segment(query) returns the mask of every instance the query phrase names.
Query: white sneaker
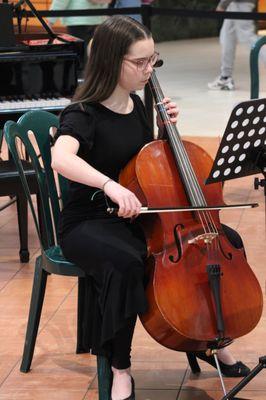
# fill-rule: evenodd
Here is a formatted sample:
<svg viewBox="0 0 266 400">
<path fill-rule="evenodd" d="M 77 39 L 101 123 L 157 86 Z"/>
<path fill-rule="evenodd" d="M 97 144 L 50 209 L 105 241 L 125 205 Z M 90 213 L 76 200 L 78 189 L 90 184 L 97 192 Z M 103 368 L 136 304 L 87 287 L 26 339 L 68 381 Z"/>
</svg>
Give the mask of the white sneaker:
<svg viewBox="0 0 266 400">
<path fill-rule="evenodd" d="M 221 78 L 223 77 L 219 76 L 212 82 L 208 83 L 208 88 L 211 90 L 234 90 L 235 88 L 234 82 L 232 78 L 231 77 L 225 78 Z"/>
</svg>

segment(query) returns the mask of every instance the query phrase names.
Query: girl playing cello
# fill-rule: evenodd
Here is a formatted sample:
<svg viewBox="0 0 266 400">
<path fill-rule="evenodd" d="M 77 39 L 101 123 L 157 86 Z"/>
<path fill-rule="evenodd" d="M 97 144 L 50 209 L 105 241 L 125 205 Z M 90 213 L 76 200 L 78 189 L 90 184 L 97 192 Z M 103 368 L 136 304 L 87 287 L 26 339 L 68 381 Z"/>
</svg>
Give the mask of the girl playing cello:
<svg viewBox="0 0 266 400">
<path fill-rule="evenodd" d="M 136 195 L 118 183 L 119 173 L 133 156 L 147 143 L 153 140 L 153 134 L 147 122 L 143 105 L 139 97 L 131 92 L 143 89 L 148 81 L 158 57 L 151 34 L 144 26 L 129 17 L 115 16 L 108 19 L 96 29 L 86 70 L 84 83 L 76 92 L 73 103 L 63 111 L 53 153 L 52 167 L 59 173 L 68 178 L 70 182 L 69 199 L 61 214 L 60 244 L 65 257 L 79 266 L 93 279 L 94 293 L 88 301 L 87 311 L 89 320 L 86 344 L 93 354 L 109 356 L 113 373 L 112 400 L 134 399 L 134 382 L 131 376 L 130 363 L 131 343 L 137 315 L 145 313 L 147 306 L 144 284 L 144 271 L 147 252 L 145 238 L 136 217 L 140 211 L 141 204 Z M 235 360 L 226 348 L 218 351 L 223 373 L 228 376 L 244 376 L 250 371 L 245 365 Z M 176 104 L 166 97 L 164 103 L 172 123 L 176 123 L 178 112 Z M 237 233 L 225 227 L 230 240 L 237 247 L 242 247 L 242 242 Z M 118 215 L 107 214 L 106 197 L 111 204 L 118 206 Z M 202 354 L 197 355 L 212 364 L 213 359 Z"/>
</svg>

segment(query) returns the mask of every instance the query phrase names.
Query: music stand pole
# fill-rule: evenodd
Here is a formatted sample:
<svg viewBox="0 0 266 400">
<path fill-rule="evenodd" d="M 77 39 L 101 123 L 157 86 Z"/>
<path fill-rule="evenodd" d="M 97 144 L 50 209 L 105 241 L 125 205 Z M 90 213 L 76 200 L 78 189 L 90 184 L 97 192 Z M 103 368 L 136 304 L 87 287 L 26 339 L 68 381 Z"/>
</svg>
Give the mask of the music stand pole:
<svg viewBox="0 0 266 400">
<path fill-rule="evenodd" d="M 266 151 L 260 155 L 260 156 L 258 160 L 258 165 L 259 165 L 264 176 L 264 179 L 255 178 L 254 181 L 254 186 L 255 190 L 258 190 L 260 186 L 263 188 L 264 188 L 265 209 L 265 233 L 266 231 Z"/>
<path fill-rule="evenodd" d="M 264 179 L 256 178 L 254 184 L 256 190 L 260 186 L 264 188 L 265 202 L 265 229 L 266 227 L 266 99 L 257 99 L 248 101 L 238 104 L 233 110 L 229 120 L 210 173 L 206 181 L 206 184 L 233 179 L 259 173 L 263 173 Z M 254 378 L 262 369 L 266 368 L 266 355 L 259 358 L 259 362 L 255 368 L 220 400 L 237 400 L 234 396 Z"/>
<path fill-rule="evenodd" d="M 220 400 L 233 400 L 235 395 L 241 390 L 264 368 L 266 368 L 266 356 L 264 356 L 259 358 L 259 362 L 255 368 L 244 378 Z"/>
<path fill-rule="evenodd" d="M 25 3 L 26 3 L 32 12 L 33 14 L 39 21 L 43 27 L 47 32 L 50 36 L 52 40 L 53 39 L 57 38 L 57 36 L 52 30 L 42 17 L 39 14 L 37 10 L 31 2 L 30 0 L 19 0 L 14 6 L 14 8 L 15 10 Z"/>
</svg>

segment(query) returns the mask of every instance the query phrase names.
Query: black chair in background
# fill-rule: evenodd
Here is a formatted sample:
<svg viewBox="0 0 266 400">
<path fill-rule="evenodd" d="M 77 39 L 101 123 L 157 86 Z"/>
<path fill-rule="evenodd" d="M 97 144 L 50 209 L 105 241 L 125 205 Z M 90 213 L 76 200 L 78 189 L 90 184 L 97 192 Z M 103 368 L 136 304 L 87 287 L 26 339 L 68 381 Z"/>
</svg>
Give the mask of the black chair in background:
<svg viewBox="0 0 266 400">
<path fill-rule="evenodd" d="M 0 197 L 9 197 L 10 199 L 0 207 L 0 212 L 15 202 L 17 205 L 17 210 L 20 245 L 20 249 L 19 253 L 21 262 L 29 262 L 28 237 L 28 210 L 27 201 L 17 169 L 12 159 L 4 160 L 1 157 L 1 148 L 3 137 L 3 131 L 0 129 Z M 37 194 L 38 190 L 34 169 L 32 167 L 29 161 L 23 159 L 23 167 L 28 180 L 30 189 L 32 194 Z"/>
</svg>

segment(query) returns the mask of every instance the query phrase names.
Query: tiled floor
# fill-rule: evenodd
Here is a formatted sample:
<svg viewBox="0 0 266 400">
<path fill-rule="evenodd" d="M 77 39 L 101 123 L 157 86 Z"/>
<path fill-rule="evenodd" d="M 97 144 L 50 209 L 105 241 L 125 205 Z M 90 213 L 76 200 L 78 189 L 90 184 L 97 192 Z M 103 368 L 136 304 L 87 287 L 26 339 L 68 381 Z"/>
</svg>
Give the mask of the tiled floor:
<svg viewBox="0 0 266 400">
<path fill-rule="evenodd" d="M 29 236 L 31 258 L 29 264 L 20 264 L 18 257 L 18 240 L 16 210 L 14 205 L 0 212 L 0 400 L 94 400 L 98 399 L 95 357 L 75 354 L 76 326 L 76 305 L 77 287 L 75 278 L 49 276 L 47 291 L 31 373 L 23 374 L 19 372 L 31 290 L 35 256 L 38 254 L 38 243 L 32 223 L 30 221 Z M 180 124 L 183 132 L 193 135 L 191 139 L 199 144 L 214 156 L 226 121 L 233 104 L 237 101 L 248 98 L 247 68 L 243 64 L 246 54 L 244 49 L 239 55 L 242 66 L 238 65 L 236 73 L 240 87 L 238 91 L 230 93 L 208 93 L 205 87 L 206 80 L 212 78 L 218 59 L 219 52 L 217 40 L 212 40 L 174 42 L 158 46 L 166 61 L 165 72 L 160 72 L 162 83 L 166 88 L 165 92 L 177 99 L 181 109 Z M 202 373 L 196 376 L 190 373 L 184 354 L 168 350 L 156 343 L 144 330 L 142 325 L 138 323 L 133 345 L 133 372 L 136 382 L 136 400 L 218 400 L 223 396 L 216 370 L 201 362 Z M 256 192 L 253 188 L 254 175 L 250 177 L 231 181 L 225 184 L 224 194 L 226 202 L 259 202 L 261 207 L 251 210 L 239 210 L 223 213 L 222 220 L 240 232 L 245 242 L 248 259 L 262 287 L 265 301 L 266 259 L 265 253 L 264 198 L 262 190 Z M 231 347 L 234 354 L 252 367 L 257 365 L 259 355 L 266 355 L 265 336 L 266 316 L 265 311 L 258 325 L 252 332 L 236 341 Z M 266 373 L 264 369 L 237 397 L 243 400 L 266 400 Z M 203 69 L 204 57 L 198 57 L 199 48 L 208 54 L 210 62 Z M 226 378 L 225 383 L 229 390 L 239 380 Z M 199 60 L 199 65 L 193 65 L 191 55 Z M 173 49 L 180 55 L 174 60 Z M 8 199 L 0 198 L 0 205 Z M 175 80 L 174 69 L 178 72 Z"/>
</svg>

